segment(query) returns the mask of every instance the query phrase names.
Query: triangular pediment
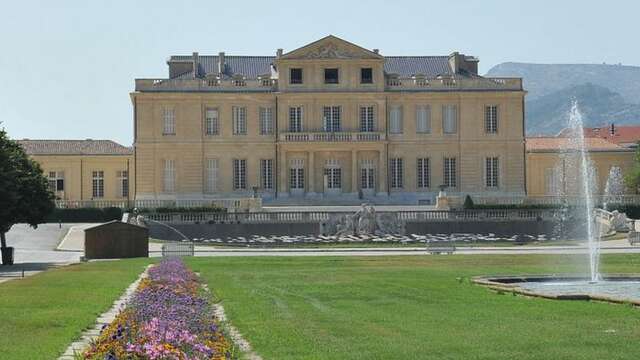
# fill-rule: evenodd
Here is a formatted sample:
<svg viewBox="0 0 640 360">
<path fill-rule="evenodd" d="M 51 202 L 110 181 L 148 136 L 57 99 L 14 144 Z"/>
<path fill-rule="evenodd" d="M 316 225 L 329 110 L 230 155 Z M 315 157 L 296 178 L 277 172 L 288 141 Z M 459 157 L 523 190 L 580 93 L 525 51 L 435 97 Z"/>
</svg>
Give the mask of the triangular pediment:
<svg viewBox="0 0 640 360">
<path fill-rule="evenodd" d="M 326 37 L 282 55 L 281 59 L 384 59 L 381 55 L 339 38 L 332 35 Z"/>
</svg>

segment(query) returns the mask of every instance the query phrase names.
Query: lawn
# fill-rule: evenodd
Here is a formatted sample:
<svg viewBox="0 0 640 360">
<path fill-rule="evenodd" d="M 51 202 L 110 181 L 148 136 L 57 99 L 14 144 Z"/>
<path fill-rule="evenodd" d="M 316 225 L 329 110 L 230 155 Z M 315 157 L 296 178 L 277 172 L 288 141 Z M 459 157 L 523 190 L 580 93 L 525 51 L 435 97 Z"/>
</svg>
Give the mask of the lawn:
<svg viewBox="0 0 640 360">
<path fill-rule="evenodd" d="M 624 305 L 577 301 L 558 301 L 499 294 L 468 282 L 470 276 L 485 274 L 564 272 L 575 271 L 575 261 L 584 257 L 539 255 L 467 255 L 448 256 L 344 257 L 309 257 L 193 258 L 188 260 L 194 271 L 198 271 L 221 300 L 232 322 L 252 344 L 255 350 L 266 359 L 606 359 L 637 359 L 640 349 L 640 309 Z M 604 257 L 604 272 L 640 272 L 640 255 L 608 255 Z"/>
<path fill-rule="evenodd" d="M 70 343 L 78 337 L 84 329 L 94 325 L 97 317 L 113 305 L 112 304 L 138 276 L 149 262 L 148 258 L 132 260 L 95 262 L 69 266 L 41 273 L 24 279 L 11 281 L 0 284 L 0 360 L 55 359 L 65 350 Z"/>
</svg>

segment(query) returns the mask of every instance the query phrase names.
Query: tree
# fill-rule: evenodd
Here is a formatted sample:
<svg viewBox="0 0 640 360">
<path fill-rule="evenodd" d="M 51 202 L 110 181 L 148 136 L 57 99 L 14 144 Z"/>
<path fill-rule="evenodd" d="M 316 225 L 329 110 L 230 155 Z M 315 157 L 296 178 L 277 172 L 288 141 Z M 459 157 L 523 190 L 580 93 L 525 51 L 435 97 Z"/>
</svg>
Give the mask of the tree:
<svg viewBox="0 0 640 360">
<path fill-rule="evenodd" d="M 474 207 L 474 203 L 470 195 L 466 195 L 463 206 L 464 209 L 473 209 Z"/>
<path fill-rule="evenodd" d="M 22 148 L 17 142 L 9 139 L 5 129 L 0 129 L 0 252 L 12 254 L 12 249 L 7 247 L 5 235 L 15 223 L 27 223 L 35 228 L 44 221 L 46 217 L 55 208 L 54 196 L 48 187 L 47 179 L 43 176 L 43 172 L 38 163 L 28 157 Z"/>
<path fill-rule="evenodd" d="M 640 188 L 640 142 L 638 142 L 636 149 L 634 165 L 627 173 L 625 176 L 625 182 L 628 188 L 633 190 L 634 193 L 638 193 L 638 189 Z"/>
</svg>

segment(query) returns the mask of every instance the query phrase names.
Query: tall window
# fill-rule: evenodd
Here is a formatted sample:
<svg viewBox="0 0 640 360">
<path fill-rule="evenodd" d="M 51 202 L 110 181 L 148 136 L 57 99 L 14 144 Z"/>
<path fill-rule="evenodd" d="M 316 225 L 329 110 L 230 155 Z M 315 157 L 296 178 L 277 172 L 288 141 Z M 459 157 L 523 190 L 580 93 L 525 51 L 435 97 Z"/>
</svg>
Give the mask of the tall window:
<svg viewBox="0 0 640 360">
<path fill-rule="evenodd" d="M 489 106 L 485 106 L 485 133 L 497 133 L 498 129 L 498 107 L 495 105 L 491 105 Z"/>
<path fill-rule="evenodd" d="M 233 131 L 233 135 L 246 135 L 247 133 L 246 111 L 246 107 L 237 107 L 233 106 L 232 109 Z"/>
<path fill-rule="evenodd" d="M 218 109 L 206 109 L 205 120 L 205 129 L 206 135 L 219 135 L 219 113 Z"/>
<path fill-rule="evenodd" d="M 391 158 L 390 160 L 391 184 L 391 188 L 398 189 L 403 187 L 403 158 Z"/>
<path fill-rule="evenodd" d="M 51 171 L 48 175 L 48 184 L 50 191 L 55 192 L 64 191 L 64 172 L 62 171 Z"/>
<path fill-rule="evenodd" d="M 261 159 L 260 167 L 261 181 L 261 185 L 262 189 L 268 190 L 273 189 L 273 159 Z"/>
<path fill-rule="evenodd" d="M 304 159 L 292 159 L 291 162 L 289 181 L 290 183 L 290 189 L 295 190 L 304 190 Z"/>
<path fill-rule="evenodd" d="M 495 188 L 499 186 L 499 157 L 487 157 L 485 160 L 485 170 L 486 186 Z"/>
<path fill-rule="evenodd" d="M 375 131 L 374 106 L 360 106 L 360 132 L 371 132 Z"/>
<path fill-rule="evenodd" d="M 399 106 L 393 106 L 390 110 L 390 120 L 389 129 L 390 133 L 395 134 L 399 134 L 403 132 L 402 115 L 402 108 Z"/>
<path fill-rule="evenodd" d="M 341 110 L 340 106 L 323 106 L 323 112 L 324 130 L 328 132 L 337 132 L 341 131 Z"/>
<path fill-rule="evenodd" d="M 103 198 L 104 196 L 104 171 L 98 170 L 100 171 L 93 171 L 92 174 L 92 197 L 95 198 Z"/>
<path fill-rule="evenodd" d="M 296 107 L 289 107 L 289 132 L 303 132 L 303 106 L 298 106 Z"/>
<path fill-rule="evenodd" d="M 128 171 L 126 170 L 120 170 L 122 171 L 117 171 L 117 177 L 119 188 L 119 194 L 121 197 L 125 197 L 125 198 L 129 196 L 129 184 Z"/>
<path fill-rule="evenodd" d="M 207 192 L 212 193 L 217 192 L 218 188 L 218 182 L 219 164 L 218 159 L 207 159 L 206 170 L 206 186 Z"/>
<path fill-rule="evenodd" d="M 362 160 L 361 165 L 361 177 L 360 179 L 361 189 L 366 190 L 370 190 L 375 189 L 375 166 L 373 160 Z"/>
<path fill-rule="evenodd" d="M 339 70 L 336 68 L 328 68 L 324 69 L 324 80 L 325 84 L 338 84 L 339 82 Z"/>
<path fill-rule="evenodd" d="M 327 178 L 327 189 L 341 189 L 341 181 L 342 183 L 341 174 L 341 169 L 340 165 L 338 161 L 334 159 L 328 159 L 325 165 L 324 174 Z"/>
<path fill-rule="evenodd" d="M 234 190 L 244 190 L 247 188 L 246 173 L 246 159 L 233 159 L 233 178 Z"/>
<path fill-rule="evenodd" d="M 372 84 L 373 82 L 373 75 L 372 68 L 361 68 L 361 73 L 360 80 L 362 84 Z"/>
<path fill-rule="evenodd" d="M 271 107 L 259 107 L 259 111 L 260 131 L 261 135 L 268 135 L 273 134 L 273 115 Z"/>
<path fill-rule="evenodd" d="M 446 134 L 453 134 L 457 133 L 457 105 L 443 105 L 442 110 L 443 132 Z"/>
<path fill-rule="evenodd" d="M 417 158 L 417 188 L 430 188 L 430 158 Z"/>
<path fill-rule="evenodd" d="M 164 159 L 163 180 L 164 192 L 175 192 L 176 175 L 175 160 L 171 159 Z"/>
<path fill-rule="evenodd" d="M 457 186 L 457 179 L 456 158 L 444 158 L 444 168 L 443 170 L 444 184 L 442 184 L 446 187 L 452 187 L 452 188 Z"/>
<path fill-rule="evenodd" d="M 421 133 L 431 133 L 431 110 L 430 106 L 426 105 L 420 105 L 416 107 L 416 132 Z"/>
<path fill-rule="evenodd" d="M 290 84 L 302 84 L 303 82 L 303 72 L 302 68 L 291 68 L 290 71 L 290 78 L 289 80 Z"/>
<path fill-rule="evenodd" d="M 175 135 L 175 109 L 171 108 L 164 108 L 163 111 L 163 135 Z"/>
</svg>

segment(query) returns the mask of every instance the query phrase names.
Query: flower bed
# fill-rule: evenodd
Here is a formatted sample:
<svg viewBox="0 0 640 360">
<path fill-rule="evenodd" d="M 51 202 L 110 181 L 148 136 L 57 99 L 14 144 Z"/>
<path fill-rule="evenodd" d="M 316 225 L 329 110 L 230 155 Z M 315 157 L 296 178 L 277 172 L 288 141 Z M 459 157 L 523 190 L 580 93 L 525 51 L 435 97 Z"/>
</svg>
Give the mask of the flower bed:
<svg viewBox="0 0 640 360">
<path fill-rule="evenodd" d="M 83 359 L 174 359 L 178 360 L 197 359 L 228 359 L 232 357 L 232 345 L 223 335 L 215 318 L 207 295 L 202 289 L 197 277 L 178 259 L 168 259 L 149 269 L 148 277 L 143 279 L 127 307 L 121 311 L 113 322 L 103 328 L 99 337 L 83 354 Z"/>
</svg>

